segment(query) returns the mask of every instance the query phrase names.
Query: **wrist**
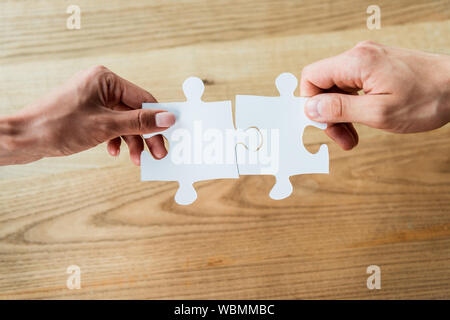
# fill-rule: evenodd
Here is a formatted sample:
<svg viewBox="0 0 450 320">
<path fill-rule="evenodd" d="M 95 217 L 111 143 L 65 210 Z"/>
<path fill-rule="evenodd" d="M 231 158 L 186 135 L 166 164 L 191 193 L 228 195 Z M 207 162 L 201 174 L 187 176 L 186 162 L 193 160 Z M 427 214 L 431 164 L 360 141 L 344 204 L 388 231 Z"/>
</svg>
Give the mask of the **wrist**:
<svg viewBox="0 0 450 320">
<path fill-rule="evenodd" d="M 12 116 L 0 116 L 0 165 L 24 163 L 36 160 L 35 156 L 33 160 L 28 158 L 29 149 L 28 147 L 30 143 L 27 133 L 27 120 L 23 117 L 14 115 Z"/>
<path fill-rule="evenodd" d="M 9 152 L 15 151 L 16 140 L 20 134 L 20 129 L 15 125 L 15 121 L 13 117 L 5 116 L 0 117 L 0 146 L 1 150 L 5 150 Z"/>
<path fill-rule="evenodd" d="M 440 87 L 442 93 L 439 105 L 442 114 L 446 122 L 446 123 L 450 122 L 450 56 L 442 56 L 439 66 L 440 74 L 438 86 Z"/>
</svg>

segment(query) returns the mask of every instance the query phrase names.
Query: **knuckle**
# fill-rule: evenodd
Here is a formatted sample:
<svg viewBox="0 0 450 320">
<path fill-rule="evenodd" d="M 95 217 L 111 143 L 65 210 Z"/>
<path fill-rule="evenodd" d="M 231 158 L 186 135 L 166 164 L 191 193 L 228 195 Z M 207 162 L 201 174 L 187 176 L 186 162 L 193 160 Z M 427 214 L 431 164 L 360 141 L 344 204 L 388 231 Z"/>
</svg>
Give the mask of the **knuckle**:
<svg viewBox="0 0 450 320">
<path fill-rule="evenodd" d="M 98 82 L 103 76 L 105 74 L 109 71 L 110 72 L 108 69 L 102 66 L 94 66 L 85 70 L 80 74 L 81 78 L 80 77 L 81 82 L 89 83 L 92 82 Z"/>
<path fill-rule="evenodd" d="M 381 56 L 384 51 L 383 47 L 379 44 L 372 41 L 366 41 L 368 40 L 360 42 L 357 45 L 349 51 L 349 54 L 359 60 L 366 62 L 372 62 L 376 60 Z"/>
<path fill-rule="evenodd" d="M 322 61 L 318 61 L 305 66 L 304 66 L 301 72 L 301 80 L 308 80 L 311 78 L 313 78 L 314 74 L 320 71 L 319 65 L 320 64 L 318 63 Z"/>
<path fill-rule="evenodd" d="M 101 65 L 97 65 L 90 67 L 88 70 L 89 73 L 96 74 L 101 74 L 105 72 L 109 71 L 105 66 Z"/>
<path fill-rule="evenodd" d="M 121 126 L 120 122 L 117 119 L 115 114 L 113 114 L 109 116 L 102 116 L 101 121 L 95 121 L 95 124 L 96 122 L 100 131 L 104 133 L 105 136 L 110 136 L 111 134 L 115 134 L 120 132 Z"/>
<path fill-rule="evenodd" d="M 146 128 L 146 123 L 144 115 L 143 110 L 138 110 L 137 116 L 136 127 L 137 130 L 140 131 L 144 128 Z"/>
<path fill-rule="evenodd" d="M 301 72 L 301 78 L 304 78 L 308 76 L 309 73 L 310 75 L 311 65 L 308 65 L 304 67 Z"/>
<path fill-rule="evenodd" d="M 300 79 L 300 90 L 303 91 L 304 86 L 309 82 L 310 78 L 310 68 L 309 66 L 305 66 L 302 70 L 301 72 Z M 301 94 L 304 94 L 302 91 Z"/>
<path fill-rule="evenodd" d="M 101 65 L 98 65 L 91 67 L 87 70 L 86 75 L 87 79 L 90 80 L 95 80 L 99 82 L 100 83 L 104 81 L 107 85 L 108 84 L 113 80 L 114 76 L 114 75 L 110 70 L 105 67 Z"/>
<path fill-rule="evenodd" d="M 390 108 L 385 105 L 381 105 L 375 108 L 375 110 L 374 119 L 373 119 L 376 126 L 382 128 L 387 126 L 391 117 Z"/>
<path fill-rule="evenodd" d="M 359 46 L 363 47 L 374 46 L 379 46 L 379 44 L 373 41 L 369 40 L 365 40 L 358 42 L 356 46 L 354 47 L 361 47 Z"/>
<path fill-rule="evenodd" d="M 114 73 L 108 69 L 102 66 L 96 66 L 91 68 L 88 74 L 87 80 L 86 82 L 92 84 L 93 88 L 100 89 L 99 94 L 100 99 L 103 104 L 108 106 L 118 104 L 120 100 L 122 88 L 121 89 L 120 83 Z"/>
<path fill-rule="evenodd" d="M 340 96 L 333 96 L 330 100 L 329 104 L 330 116 L 334 119 L 341 119 L 344 115 L 343 98 Z"/>
<path fill-rule="evenodd" d="M 116 89 L 116 85 L 117 83 L 116 79 L 115 74 L 108 70 L 103 72 L 98 75 L 100 81 L 104 83 L 108 89 L 112 91 Z"/>
<path fill-rule="evenodd" d="M 137 129 L 141 132 L 151 129 L 154 127 L 154 117 L 150 114 L 141 109 L 138 110 L 137 123 Z"/>
</svg>

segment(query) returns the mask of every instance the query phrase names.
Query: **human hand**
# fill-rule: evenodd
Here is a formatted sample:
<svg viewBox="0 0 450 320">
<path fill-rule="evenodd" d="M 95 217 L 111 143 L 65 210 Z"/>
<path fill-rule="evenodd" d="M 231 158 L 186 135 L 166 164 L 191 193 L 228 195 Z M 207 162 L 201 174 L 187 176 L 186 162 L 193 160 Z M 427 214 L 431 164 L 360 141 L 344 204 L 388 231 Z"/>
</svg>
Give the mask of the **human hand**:
<svg viewBox="0 0 450 320">
<path fill-rule="evenodd" d="M 69 155 L 91 148 L 103 142 L 108 141 L 107 151 L 114 156 L 120 153 L 121 136 L 128 146 L 131 160 L 136 165 L 140 165 L 140 155 L 144 147 L 142 134 L 152 133 L 164 130 L 174 124 L 175 116 L 169 112 L 140 109 L 143 102 L 157 102 L 151 94 L 126 80 L 116 75 L 105 67 L 97 66 L 77 74 L 66 83 L 43 98 L 10 117 L 0 118 L 0 164 L 8 164 L 27 163 L 45 157 Z M 155 158 L 161 159 L 167 154 L 162 136 L 157 135 L 144 141 Z"/>
<path fill-rule="evenodd" d="M 441 127 L 450 121 L 450 57 L 410 50 L 390 47 L 368 41 L 364 41 L 353 48 L 337 56 L 325 59 L 306 66 L 302 72 L 300 89 L 302 96 L 314 97 L 307 101 L 305 111 L 308 117 L 315 121 L 329 123 L 326 133 L 344 149 L 349 150 L 358 144 L 358 135 L 352 123 L 358 123 L 396 133 L 408 133 L 426 131 Z M 364 95 L 357 95 L 360 90 L 364 90 Z"/>
</svg>

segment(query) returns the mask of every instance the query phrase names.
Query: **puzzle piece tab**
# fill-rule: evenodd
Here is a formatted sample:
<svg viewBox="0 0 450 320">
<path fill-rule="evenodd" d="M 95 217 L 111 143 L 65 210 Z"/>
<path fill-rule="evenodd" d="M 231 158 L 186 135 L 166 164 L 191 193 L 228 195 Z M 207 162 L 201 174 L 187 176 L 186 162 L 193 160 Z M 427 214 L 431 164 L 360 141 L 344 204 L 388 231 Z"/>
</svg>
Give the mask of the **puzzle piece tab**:
<svg viewBox="0 0 450 320">
<path fill-rule="evenodd" d="M 179 204 L 191 204 L 198 196 L 193 186 L 194 182 L 213 179 L 238 178 L 235 150 L 235 145 L 229 141 L 234 141 L 234 128 L 233 123 L 231 101 L 213 102 L 203 102 L 201 98 L 204 90 L 204 85 L 200 78 L 190 77 L 183 84 L 183 90 L 187 101 L 170 103 L 143 103 L 142 108 L 171 111 L 176 117 L 175 125 L 162 132 L 143 136 L 147 138 L 159 134 L 163 134 L 169 142 L 169 154 L 161 160 L 156 160 L 145 150 L 141 155 L 141 181 L 179 181 L 179 188 L 175 196 L 175 201 Z"/>
<path fill-rule="evenodd" d="M 291 194 L 293 189 L 289 177 L 294 175 L 312 173 L 329 173 L 329 158 L 327 145 L 322 145 L 316 154 L 312 154 L 305 149 L 302 142 L 302 138 L 305 127 L 310 125 L 322 129 L 326 129 L 326 124 L 315 122 L 309 119 L 304 112 L 304 108 L 307 98 L 295 97 L 294 92 L 297 87 L 298 82 L 296 77 L 289 73 L 283 73 L 277 77 L 276 84 L 280 97 L 268 97 L 244 95 L 236 95 L 236 122 L 238 129 L 246 130 L 250 129 L 259 131 L 259 138 L 247 139 L 247 145 L 238 144 L 236 148 L 239 175 L 252 175 L 259 174 L 276 176 L 276 182 L 270 193 L 270 197 L 274 199 L 282 199 L 287 197 Z"/>
</svg>

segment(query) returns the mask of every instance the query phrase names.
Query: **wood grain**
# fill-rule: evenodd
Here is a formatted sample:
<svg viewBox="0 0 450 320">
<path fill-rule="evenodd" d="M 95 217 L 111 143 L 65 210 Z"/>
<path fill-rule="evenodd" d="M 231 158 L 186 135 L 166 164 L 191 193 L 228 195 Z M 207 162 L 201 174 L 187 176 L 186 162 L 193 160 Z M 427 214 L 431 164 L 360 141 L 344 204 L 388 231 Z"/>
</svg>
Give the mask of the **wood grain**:
<svg viewBox="0 0 450 320">
<path fill-rule="evenodd" d="M 249 176 L 234 180 L 207 181 L 195 184 L 200 198 L 191 206 L 180 207 L 172 199 L 178 185 L 174 182 L 139 183 L 139 170 L 131 165 L 124 149 L 118 159 L 107 157 L 104 146 L 66 158 L 45 159 L 29 165 L 0 167 L 0 298 L 90 299 L 111 298 L 337 298 L 386 299 L 401 298 L 450 298 L 450 129 L 449 125 L 433 132 L 409 135 L 395 135 L 359 126 L 361 144 L 351 152 L 343 152 L 319 130 L 308 128 L 304 141 L 310 151 L 315 152 L 321 143 L 328 143 L 331 157 L 331 175 L 293 176 L 294 194 L 283 201 L 273 201 L 267 195 L 275 180 L 269 176 Z M 9 115 L 64 81 L 80 69 L 96 64 L 103 64 L 122 76 L 149 90 L 161 101 L 175 101 L 183 98 L 181 83 L 187 76 L 196 75 L 206 80 L 205 101 L 232 99 L 237 94 L 275 95 L 274 79 L 280 72 L 289 71 L 299 76 L 302 67 L 313 61 L 344 51 L 361 40 L 370 39 L 392 45 L 450 54 L 450 1 L 377 1 L 382 10 L 382 29 L 374 31 L 367 30 L 365 23 L 368 1 L 189 1 L 77 1 L 82 10 L 82 29 L 75 31 L 65 30 L 66 3 L 59 1 L 8 1 L 0 3 L 0 113 Z M 372 264 L 380 265 L 382 272 L 382 290 L 366 289 L 366 267 Z M 66 267 L 74 264 L 80 266 L 82 274 L 81 290 L 66 289 Z"/>
</svg>

